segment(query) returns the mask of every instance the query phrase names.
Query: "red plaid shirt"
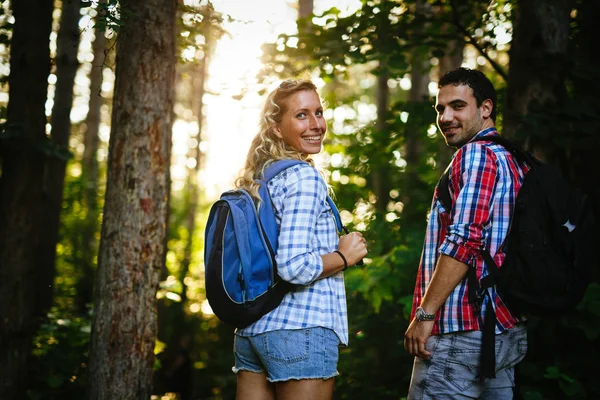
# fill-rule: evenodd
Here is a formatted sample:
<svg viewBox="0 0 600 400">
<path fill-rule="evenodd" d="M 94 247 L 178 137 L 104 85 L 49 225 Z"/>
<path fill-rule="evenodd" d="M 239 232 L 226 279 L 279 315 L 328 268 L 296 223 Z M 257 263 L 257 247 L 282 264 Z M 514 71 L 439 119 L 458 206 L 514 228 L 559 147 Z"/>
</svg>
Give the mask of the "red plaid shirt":
<svg viewBox="0 0 600 400">
<path fill-rule="evenodd" d="M 502 246 L 509 231 L 517 193 L 521 186 L 526 170 L 523 170 L 503 146 L 490 142 L 477 141 L 463 146 L 456 152 L 450 165 L 449 191 L 453 202 L 452 211 L 445 210 L 438 198 L 438 187 L 435 191 L 428 223 L 426 235 L 414 293 L 412 317 L 421 302 L 434 271 L 440 254 L 444 254 L 475 268 L 478 280 L 489 273 L 481 255 L 481 250 L 485 248 L 492 254 L 497 265 L 502 266 L 505 256 Z M 451 293 L 437 313 L 432 335 L 461 331 L 482 330 L 483 320 L 488 302 L 483 302 L 480 311 L 475 305 L 468 302 L 467 280 L 466 276 Z M 514 326 L 520 320 L 510 312 L 496 292 L 495 288 L 489 288 L 490 294 L 493 300 L 497 318 L 496 334 Z M 480 132 L 475 136 L 498 135 L 494 127 Z"/>
</svg>

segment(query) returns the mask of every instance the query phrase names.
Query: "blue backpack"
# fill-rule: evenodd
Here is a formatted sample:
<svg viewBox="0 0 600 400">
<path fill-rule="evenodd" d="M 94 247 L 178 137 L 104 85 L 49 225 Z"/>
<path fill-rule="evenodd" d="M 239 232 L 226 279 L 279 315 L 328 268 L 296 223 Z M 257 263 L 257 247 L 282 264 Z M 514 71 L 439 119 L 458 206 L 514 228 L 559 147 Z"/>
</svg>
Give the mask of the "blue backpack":
<svg viewBox="0 0 600 400">
<path fill-rule="evenodd" d="M 295 286 L 278 277 L 275 256 L 278 245 L 279 226 L 275 216 L 271 199 L 266 184 L 280 172 L 292 166 L 304 162 L 299 160 L 278 160 L 265 169 L 259 192 L 262 203 L 259 213 L 253 198 L 245 190 L 241 189 L 224 192 L 218 201 L 211 207 L 205 232 L 205 248 L 204 255 L 206 296 L 213 311 L 220 320 L 237 328 L 243 328 L 256 321 L 279 305 L 285 295 Z M 338 232 L 344 229 L 337 209 L 331 198 L 326 197 L 334 216 Z"/>
</svg>

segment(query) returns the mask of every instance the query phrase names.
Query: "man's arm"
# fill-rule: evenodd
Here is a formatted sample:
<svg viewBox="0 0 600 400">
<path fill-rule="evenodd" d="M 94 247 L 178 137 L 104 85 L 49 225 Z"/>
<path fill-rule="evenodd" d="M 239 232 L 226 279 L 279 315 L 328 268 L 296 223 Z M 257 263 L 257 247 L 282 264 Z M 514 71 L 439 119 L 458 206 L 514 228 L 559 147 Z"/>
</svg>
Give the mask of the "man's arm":
<svg viewBox="0 0 600 400">
<path fill-rule="evenodd" d="M 451 212 L 452 221 L 447 230 L 446 236 L 439 248 L 440 255 L 431 279 L 423 296 L 420 306 L 429 314 L 435 314 L 467 273 L 474 254 L 478 254 L 483 247 L 482 240 L 484 227 L 489 219 L 497 175 L 496 157 L 492 150 L 480 143 L 463 146 L 453 158 L 450 183 L 457 193 Z M 425 349 L 425 344 L 431 333 L 435 321 L 420 321 L 413 320 L 405 334 L 405 347 L 412 355 L 427 359 L 430 355 Z"/>
<path fill-rule="evenodd" d="M 431 280 L 428 286 L 420 306 L 429 314 L 435 314 L 445 301 L 454 289 L 462 280 L 466 276 L 469 266 L 466 264 L 446 255 L 441 255 Z M 404 347 L 411 355 L 426 359 L 430 356 L 429 352 L 425 350 L 425 344 L 431 333 L 435 321 L 418 321 L 413 318 L 405 334 Z"/>
</svg>

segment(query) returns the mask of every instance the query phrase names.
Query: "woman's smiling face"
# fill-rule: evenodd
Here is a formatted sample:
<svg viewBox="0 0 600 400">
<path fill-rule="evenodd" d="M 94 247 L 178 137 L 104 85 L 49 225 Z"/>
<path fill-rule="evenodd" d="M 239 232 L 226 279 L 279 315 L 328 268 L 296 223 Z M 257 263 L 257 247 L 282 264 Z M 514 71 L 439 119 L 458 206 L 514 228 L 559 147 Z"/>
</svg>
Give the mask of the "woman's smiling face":
<svg viewBox="0 0 600 400">
<path fill-rule="evenodd" d="M 323 108 L 319 96 L 315 91 L 309 90 L 302 90 L 289 97 L 286 101 L 286 110 L 282 117 L 281 121 L 276 125 L 275 130 L 276 135 L 283 139 L 286 144 L 303 154 L 315 154 L 320 152 L 322 147 L 322 142 L 327 129 L 326 122 L 323 115 Z"/>
</svg>

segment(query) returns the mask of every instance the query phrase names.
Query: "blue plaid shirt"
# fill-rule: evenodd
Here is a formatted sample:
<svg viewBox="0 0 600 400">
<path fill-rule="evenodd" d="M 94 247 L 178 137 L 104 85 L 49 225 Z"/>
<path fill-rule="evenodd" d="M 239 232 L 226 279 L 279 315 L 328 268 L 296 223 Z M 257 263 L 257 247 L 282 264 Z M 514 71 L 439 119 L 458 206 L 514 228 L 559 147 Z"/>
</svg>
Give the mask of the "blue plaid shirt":
<svg viewBox="0 0 600 400">
<path fill-rule="evenodd" d="M 347 307 L 343 272 L 323 279 L 317 279 L 323 271 L 321 255 L 330 253 L 337 249 L 338 239 L 334 217 L 327 202 L 327 189 L 324 179 L 316 169 L 307 164 L 298 164 L 283 171 L 273 178 L 268 185 L 277 219 L 280 224 L 279 242 L 276 257 L 279 275 L 285 280 L 297 285 L 294 290 L 287 294 L 279 306 L 248 327 L 236 330 L 236 334 L 243 336 L 251 336 L 270 331 L 285 329 L 298 329 L 314 327 L 322 327 L 332 329 L 338 336 L 342 344 L 348 344 Z"/>
</svg>

